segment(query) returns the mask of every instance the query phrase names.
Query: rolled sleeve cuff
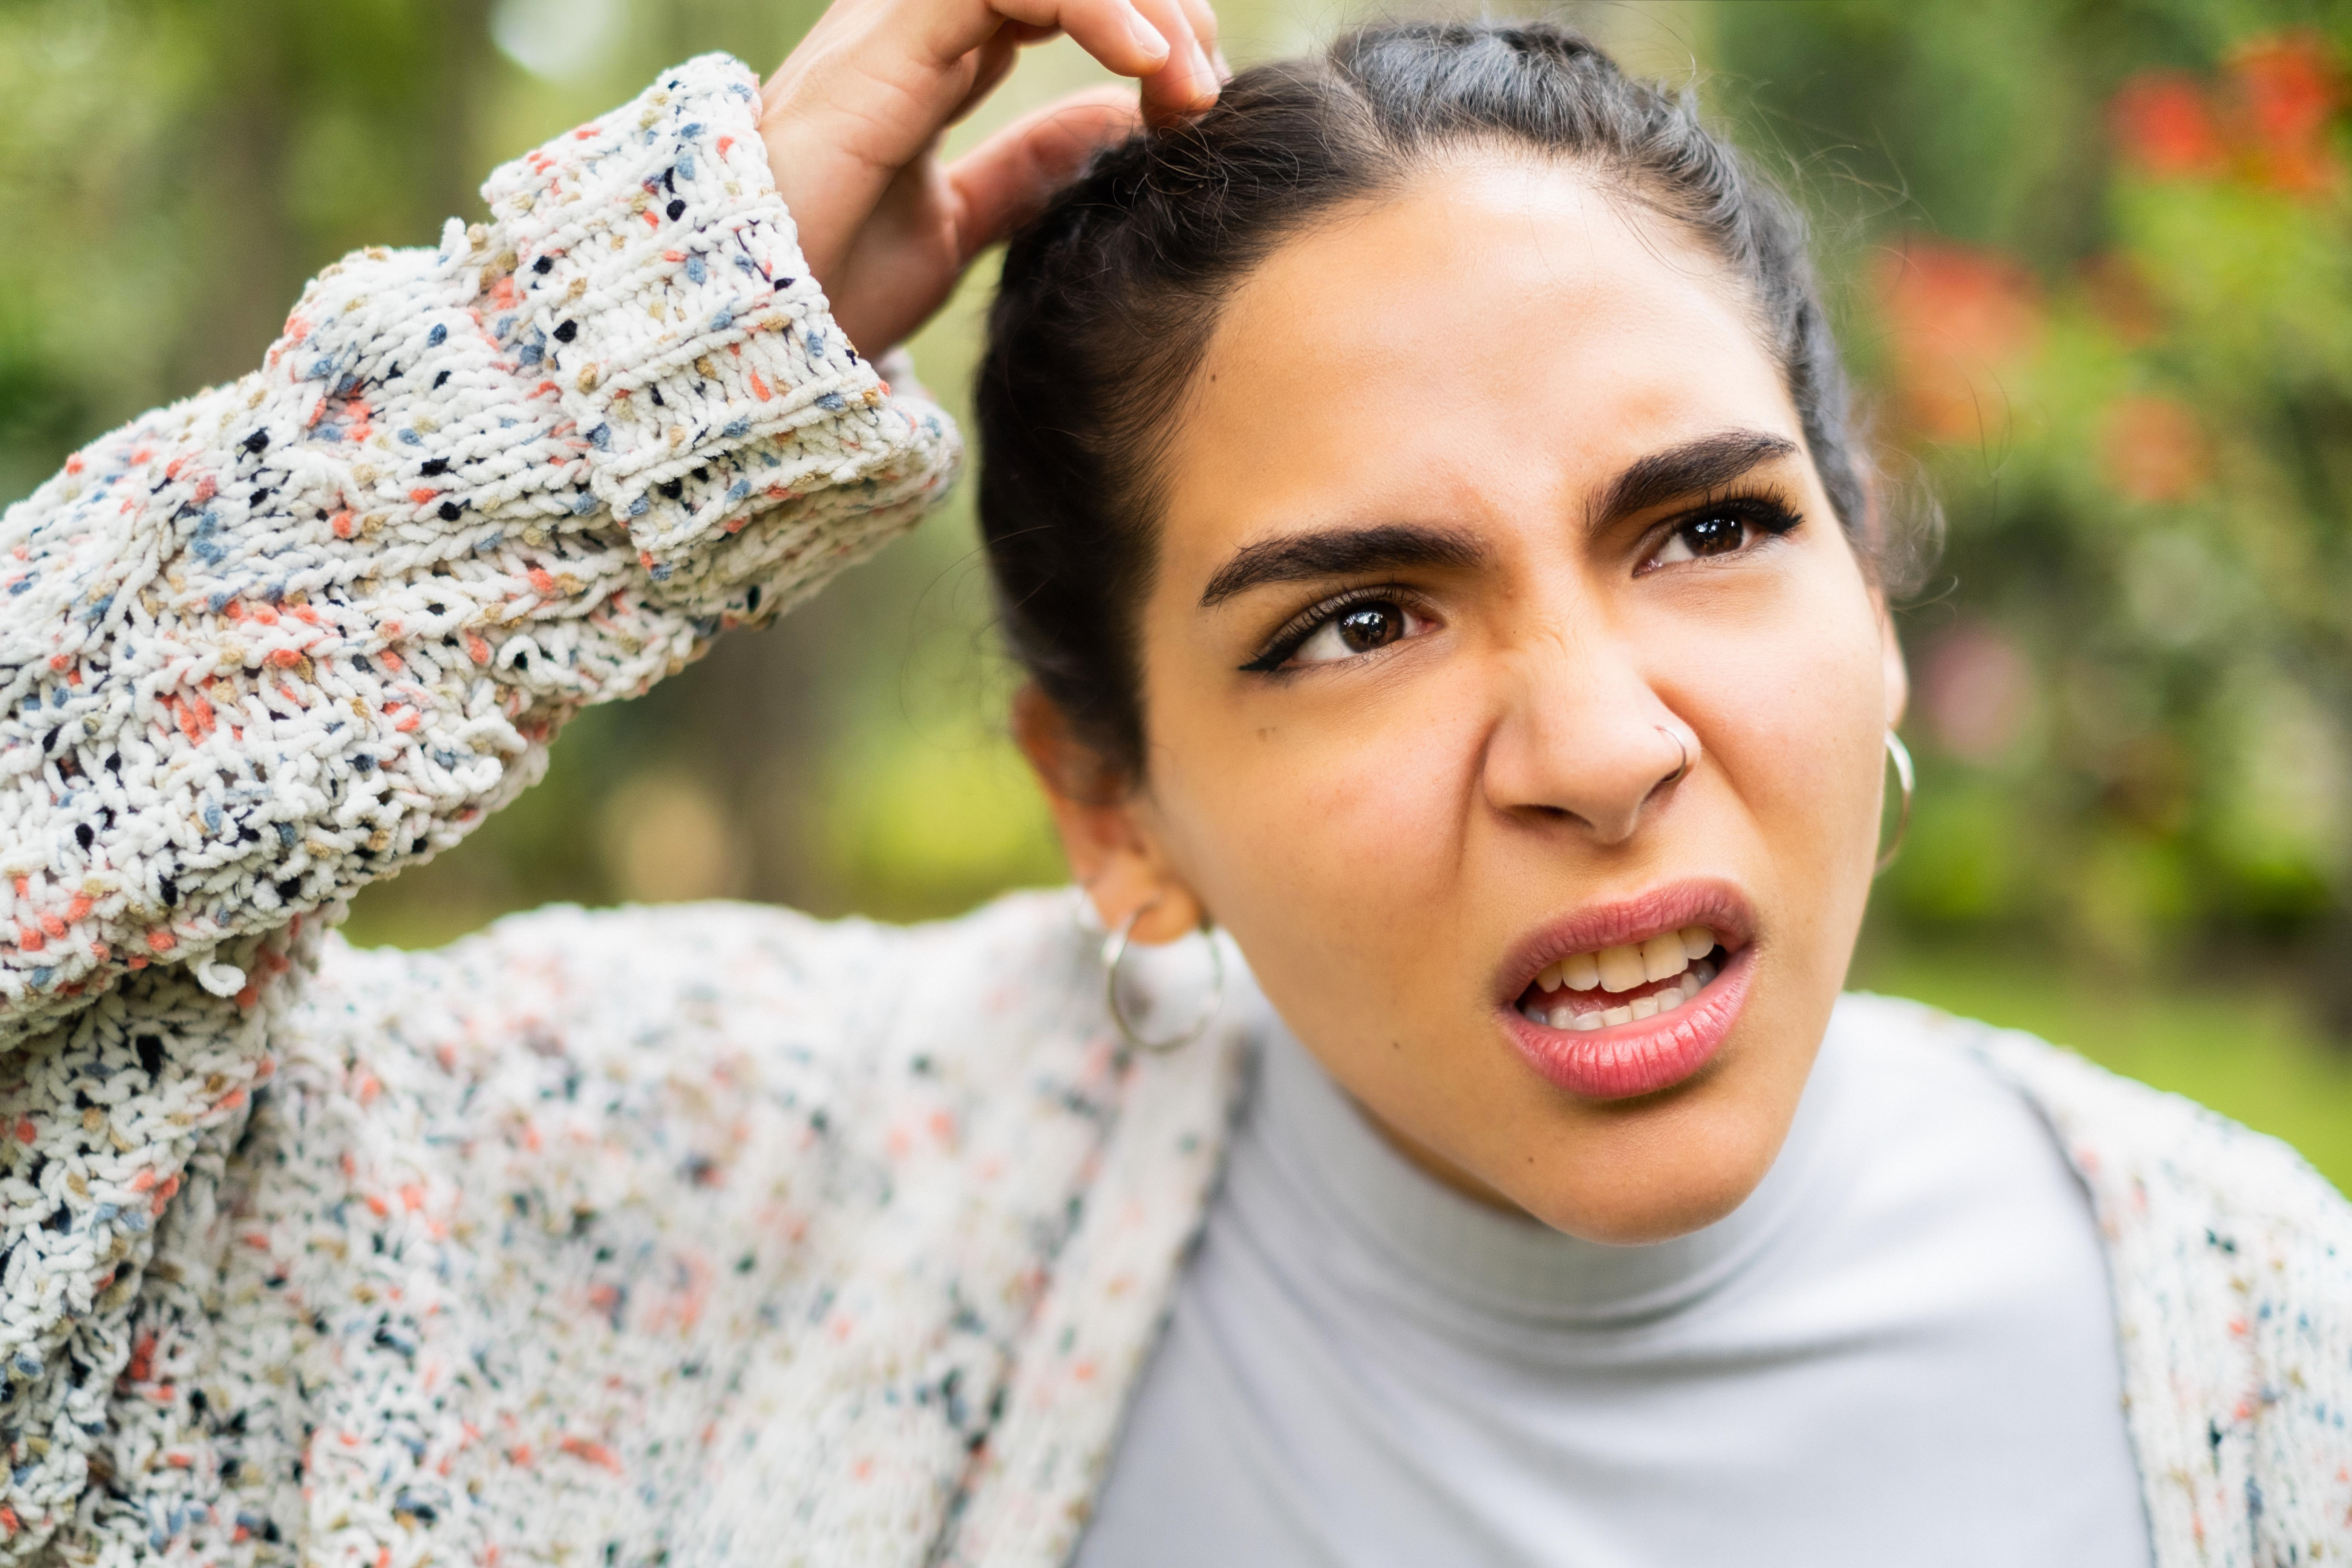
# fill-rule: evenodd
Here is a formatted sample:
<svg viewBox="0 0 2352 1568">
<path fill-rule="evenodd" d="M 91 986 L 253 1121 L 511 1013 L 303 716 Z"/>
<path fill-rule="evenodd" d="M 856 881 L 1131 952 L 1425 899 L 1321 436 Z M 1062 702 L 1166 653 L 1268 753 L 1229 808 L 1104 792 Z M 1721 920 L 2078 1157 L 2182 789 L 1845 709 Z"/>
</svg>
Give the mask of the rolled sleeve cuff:
<svg viewBox="0 0 2352 1568">
<path fill-rule="evenodd" d="M 936 489 L 953 468 L 952 437 L 934 409 L 894 405 L 887 384 L 835 325 L 823 292 L 806 274 L 792 217 L 775 191 L 758 130 L 756 77 L 734 58 L 709 55 L 670 72 L 635 101 L 501 168 L 483 189 L 498 226 L 467 239 L 481 250 L 481 295 L 520 331 L 523 353 L 538 352 L 589 450 L 590 489 L 626 527 L 656 582 L 698 573 L 698 554 L 760 512 L 812 493 L 881 480 L 893 493 Z"/>
</svg>

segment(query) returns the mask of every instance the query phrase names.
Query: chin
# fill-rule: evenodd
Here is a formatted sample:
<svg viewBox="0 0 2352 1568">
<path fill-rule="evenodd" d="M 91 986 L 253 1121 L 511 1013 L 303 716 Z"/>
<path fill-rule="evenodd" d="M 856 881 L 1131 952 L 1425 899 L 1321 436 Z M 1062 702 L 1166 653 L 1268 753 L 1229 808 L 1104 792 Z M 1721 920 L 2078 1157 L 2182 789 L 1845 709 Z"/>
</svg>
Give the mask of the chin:
<svg viewBox="0 0 2352 1568">
<path fill-rule="evenodd" d="M 1520 1160 L 1521 1180 L 1496 1184 L 1504 1195 L 1542 1224 L 1581 1239 L 1619 1246 L 1655 1243 L 1692 1233 L 1721 1220 L 1745 1202 L 1763 1181 L 1785 1137 L 1795 1109 L 1792 1101 L 1781 1114 L 1766 1108 L 1657 1106 L 1655 1119 L 1630 1114 L 1612 1124 L 1565 1129 L 1549 1159 Z M 1560 1158 L 1559 1145 L 1573 1147 L 1573 1157 Z"/>
</svg>

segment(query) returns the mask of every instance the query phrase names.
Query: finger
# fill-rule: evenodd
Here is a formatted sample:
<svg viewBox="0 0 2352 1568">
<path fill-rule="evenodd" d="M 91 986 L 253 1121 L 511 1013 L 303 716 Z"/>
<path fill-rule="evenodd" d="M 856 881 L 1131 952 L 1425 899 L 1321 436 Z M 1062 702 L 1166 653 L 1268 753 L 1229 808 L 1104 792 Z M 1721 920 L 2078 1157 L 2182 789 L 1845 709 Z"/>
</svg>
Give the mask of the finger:
<svg viewBox="0 0 2352 1568">
<path fill-rule="evenodd" d="M 922 43 L 936 65 L 945 68 L 989 40 L 1007 21 L 1032 28 L 1057 29 L 1067 34 L 1086 51 L 1116 74 L 1139 79 L 1166 68 L 1173 54 L 1171 37 L 1130 0 L 963 0 L 937 15 Z"/>
<path fill-rule="evenodd" d="M 959 124 L 992 93 L 1015 66 L 1022 42 L 1008 26 L 976 52 L 975 75 L 962 100 L 945 118 L 948 125 Z"/>
<path fill-rule="evenodd" d="M 958 207 L 957 235 L 960 262 L 966 262 L 1039 211 L 1054 192 L 1076 175 L 1096 152 L 1121 142 L 1142 123 L 1137 97 L 1126 89 L 1102 88 L 1074 95 L 1013 123 L 950 167 L 946 174 Z"/>
<path fill-rule="evenodd" d="M 1181 0 L 1182 7 L 1197 40 L 1206 53 L 1220 83 L 1230 80 L 1233 74 L 1219 46 L 1220 24 L 1211 0 Z"/>
<path fill-rule="evenodd" d="M 1191 18 L 1181 0 L 1136 0 L 1154 26 L 1171 42 L 1170 58 L 1161 69 L 1143 78 L 1142 108 L 1148 120 L 1158 122 L 1201 111 L 1215 101 L 1221 83 L 1215 65 L 1193 32 Z"/>
<path fill-rule="evenodd" d="M 1155 11 L 1149 19 L 1133 0 L 858 0 L 833 5 L 763 87 L 761 130 L 779 191 L 793 209 L 811 272 L 832 288 L 837 267 L 899 170 L 924 158 L 954 111 L 970 107 L 975 79 L 1002 59 L 982 53 L 1000 34 L 1061 30 L 1112 71 L 1156 83 L 1144 96 L 1159 113 L 1171 117 L 1201 103 L 1199 53 L 1178 0 L 1141 0 Z"/>
</svg>

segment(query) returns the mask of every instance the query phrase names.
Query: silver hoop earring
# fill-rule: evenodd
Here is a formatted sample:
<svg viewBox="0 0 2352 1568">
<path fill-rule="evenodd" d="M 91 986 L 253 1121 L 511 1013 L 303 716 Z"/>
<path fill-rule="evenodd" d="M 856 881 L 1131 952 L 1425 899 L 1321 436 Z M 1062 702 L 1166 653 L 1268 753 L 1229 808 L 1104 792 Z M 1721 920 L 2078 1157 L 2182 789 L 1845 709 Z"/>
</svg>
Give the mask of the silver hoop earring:
<svg viewBox="0 0 2352 1568">
<path fill-rule="evenodd" d="M 1225 980 L 1222 950 L 1206 924 L 1200 929 L 1209 947 L 1213 976 L 1212 991 L 1207 1005 L 1197 1020 L 1181 1034 L 1158 1041 L 1147 1040 L 1138 1034 L 1121 1008 L 1118 992 L 1119 966 L 1129 950 L 1133 931 L 1143 917 L 1158 905 L 1155 899 L 1131 912 L 1105 941 L 1101 952 L 1106 973 L 1106 996 L 1108 1014 L 1122 1040 L 1133 1049 L 1154 1055 L 1172 1052 L 1196 1041 L 1206 1033 L 1222 1010 Z"/>
<path fill-rule="evenodd" d="M 1895 768 L 1901 792 L 1901 799 L 1896 828 L 1893 839 L 1880 855 L 1874 868 L 1874 876 L 1883 874 L 1895 860 L 1902 847 L 1912 814 L 1916 780 L 1913 762 L 1906 745 L 1890 726 L 1885 736 L 1886 752 Z"/>
</svg>

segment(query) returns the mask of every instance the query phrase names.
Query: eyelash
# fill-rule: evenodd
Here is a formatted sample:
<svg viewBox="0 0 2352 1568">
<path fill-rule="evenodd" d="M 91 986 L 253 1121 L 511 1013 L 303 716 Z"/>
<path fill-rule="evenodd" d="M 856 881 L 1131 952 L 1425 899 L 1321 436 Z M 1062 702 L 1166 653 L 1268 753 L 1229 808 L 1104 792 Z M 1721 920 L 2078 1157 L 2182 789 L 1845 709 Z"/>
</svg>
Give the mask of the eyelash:
<svg viewBox="0 0 2352 1568">
<path fill-rule="evenodd" d="M 1284 667 L 1312 637 L 1349 609 L 1367 604 L 1392 604 L 1410 612 L 1427 613 L 1420 596 L 1399 584 L 1383 584 L 1352 588 L 1322 601 L 1296 615 L 1270 637 L 1260 654 L 1239 668 L 1244 672 L 1275 675 L 1288 673 Z M 1722 497 L 1680 515 L 1662 531 L 1648 555 L 1653 561 L 1682 530 L 1716 519 L 1735 520 L 1770 538 L 1782 537 L 1801 525 L 1803 517 L 1772 494 L 1759 493 Z M 1753 547 L 1745 542 L 1735 554 Z M 1645 563 L 1643 572 L 1659 569 Z"/>
<path fill-rule="evenodd" d="M 1639 574 L 1656 569 L 1654 560 L 1682 531 L 1701 523 L 1719 520 L 1734 520 L 1770 538 L 1782 537 L 1801 525 L 1804 519 L 1773 493 L 1753 492 L 1717 498 L 1675 518 L 1661 531 Z M 1749 541 L 1727 554 L 1744 553 L 1753 546 Z M 1694 559 L 1708 559 L 1694 552 Z"/>
<path fill-rule="evenodd" d="M 1258 656 L 1239 668 L 1246 673 L 1289 674 L 1283 667 L 1315 635 L 1349 610 L 1368 604 L 1395 605 L 1409 611 L 1424 613 L 1423 597 L 1401 584 L 1386 584 L 1355 587 L 1319 602 L 1294 616 L 1274 634 Z"/>
</svg>

